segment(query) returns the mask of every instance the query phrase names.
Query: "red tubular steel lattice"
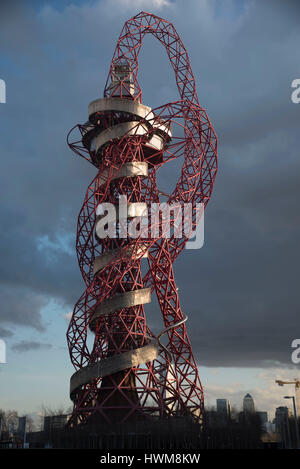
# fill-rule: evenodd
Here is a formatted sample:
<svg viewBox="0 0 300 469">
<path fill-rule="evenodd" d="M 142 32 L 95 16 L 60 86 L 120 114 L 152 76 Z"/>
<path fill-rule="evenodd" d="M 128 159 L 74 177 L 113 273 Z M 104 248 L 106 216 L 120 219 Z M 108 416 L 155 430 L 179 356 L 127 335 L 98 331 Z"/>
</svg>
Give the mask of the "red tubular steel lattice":
<svg viewBox="0 0 300 469">
<path fill-rule="evenodd" d="M 98 173 L 88 188 L 78 219 L 76 247 L 79 265 L 87 288 L 75 306 L 67 333 L 70 356 L 76 371 L 71 378 L 71 395 L 74 405 L 70 426 L 86 423 L 109 422 L 124 422 L 137 419 L 166 418 L 178 415 L 189 415 L 201 422 L 203 407 L 203 391 L 186 329 L 186 317 L 181 309 L 173 271 L 173 263 L 186 244 L 188 237 L 162 236 L 160 219 L 156 220 L 159 230 L 155 237 L 145 234 L 134 237 L 101 237 L 99 234 L 104 224 L 104 216 L 96 208 L 108 202 L 117 207 L 121 196 L 127 196 L 128 219 L 141 215 L 141 210 L 149 209 L 151 203 L 159 203 L 162 195 L 156 184 L 157 170 L 172 159 L 183 157 L 183 164 L 181 174 L 173 192 L 163 201 L 181 206 L 188 203 L 195 207 L 197 203 L 208 204 L 217 170 L 217 139 L 206 113 L 199 105 L 194 78 L 185 47 L 171 23 L 150 13 L 142 12 L 125 23 L 112 60 L 103 98 L 93 101 L 89 106 L 89 121 L 72 129 L 67 137 L 71 149 L 97 167 Z M 138 57 L 144 35 L 150 33 L 164 45 L 174 71 L 180 99 L 155 109 L 142 105 L 142 92 L 138 82 Z M 146 324 L 144 305 L 150 302 L 155 291 L 165 327 L 159 336 L 155 336 Z M 198 220 L 193 210 L 192 225 L 194 230 Z M 148 265 L 148 270 L 142 269 L 142 263 Z M 79 137 L 71 137 L 74 132 L 79 132 Z M 122 220 L 119 213 L 119 232 Z M 164 334 L 164 345 L 160 340 Z"/>
</svg>

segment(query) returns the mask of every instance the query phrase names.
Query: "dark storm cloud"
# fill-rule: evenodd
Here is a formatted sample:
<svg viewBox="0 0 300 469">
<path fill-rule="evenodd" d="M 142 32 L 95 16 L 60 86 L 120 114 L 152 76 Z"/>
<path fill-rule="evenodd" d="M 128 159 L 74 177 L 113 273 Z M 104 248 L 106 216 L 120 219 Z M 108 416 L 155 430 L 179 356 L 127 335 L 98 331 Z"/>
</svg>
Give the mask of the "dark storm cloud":
<svg viewBox="0 0 300 469">
<path fill-rule="evenodd" d="M 13 336 L 13 332 L 7 329 L 0 327 L 0 338 L 9 338 Z"/>
<path fill-rule="evenodd" d="M 21 342 L 13 344 L 11 347 L 12 350 L 18 353 L 20 353 L 44 349 L 48 349 L 53 348 L 51 344 L 37 342 L 35 341 L 21 341 Z"/>
<path fill-rule="evenodd" d="M 269 23 L 267 3 L 257 5 L 243 25 L 234 35 L 234 41 L 229 41 L 224 55 L 220 60 L 206 48 L 207 54 L 199 48 L 199 61 L 197 78 L 207 74 L 207 80 L 201 79 L 199 93 L 216 128 L 220 145 L 219 162 L 220 168 L 212 198 L 206 214 L 206 242 L 202 251 L 182 254 L 175 267 L 183 308 L 188 315 L 193 347 L 199 363 L 212 366 L 271 366 L 277 363 L 291 364 L 291 341 L 299 329 L 299 298 L 297 280 L 299 276 L 299 166 L 298 144 L 300 109 L 290 102 L 290 83 L 295 76 L 299 76 L 299 53 L 297 61 L 295 46 L 299 37 L 293 10 L 287 12 L 279 2 L 273 2 L 272 27 L 261 28 L 263 22 Z M 212 92 L 209 96 L 205 95 L 205 88 Z M 274 32 L 280 30 L 280 37 Z"/>
<path fill-rule="evenodd" d="M 1 323 L 17 326 L 19 325 L 31 327 L 39 331 L 44 331 L 45 329 L 40 312 L 41 308 L 46 304 L 45 298 L 40 294 L 33 294 L 32 290 L 22 286 L 18 287 L 13 287 L 9 284 L 3 284 L 0 289 L 1 299 L 2 303 L 1 308 Z"/>
<path fill-rule="evenodd" d="M 297 280 L 299 276 L 299 136 L 300 106 L 290 103 L 291 81 L 300 76 L 299 40 L 299 2 L 263 1 L 227 3 L 237 9 L 224 18 L 214 15 L 214 2 L 180 0 L 155 12 L 174 23 L 189 52 L 201 104 L 205 107 L 219 137 L 219 170 L 212 198 L 205 217 L 206 237 L 204 248 L 199 251 L 184 251 L 174 265 L 182 306 L 189 318 L 188 326 L 198 364 L 212 366 L 266 366 L 276 363 L 290 364 L 290 343 L 299 333 L 299 297 Z M 116 39 L 125 20 L 139 11 L 120 0 L 118 9 L 112 9 L 109 1 L 82 5 L 71 5 L 60 11 L 50 7 L 33 13 L 33 4 L 14 15 L 6 16 L 6 26 L 0 29 L 0 47 L 7 59 L 1 64 L 0 75 L 7 81 L 7 104 L 0 106 L 2 136 L 0 141 L 2 206 L 1 257 L 0 274 L 2 297 L 1 323 L 25 325 L 41 330 L 45 327 L 40 311 L 50 297 L 71 306 L 84 290 L 73 249 L 78 213 L 85 191 L 95 172 L 88 164 L 71 154 L 65 142 L 67 132 L 76 122 L 85 122 L 88 102 L 101 95 Z M 145 103 L 154 106 L 177 99 L 174 79 L 164 51 L 153 39 L 147 38 L 139 60 Z M 171 175 L 176 180 L 180 165 L 174 163 L 159 179 L 163 189 L 171 189 Z M 150 326 L 158 330 L 158 322 L 150 311 Z"/>
<path fill-rule="evenodd" d="M 229 41 L 224 35 L 224 45 L 220 43 L 218 49 L 222 49 L 222 58 L 210 53 L 215 43 L 203 52 L 200 46 L 196 76 L 200 78 L 199 93 L 219 136 L 219 173 L 205 219 L 206 237 L 204 248 L 198 252 L 187 252 L 180 257 L 175 268 L 184 311 L 189 315 L 189 327 L 194 350 L 199 363 L 210 366 L 271 366 L 277 363 L 291 364 L 291 341 L 299 332 L 299 297 L 297 280 L 299 276 L 299 174 L 300 166 L 298 153 L 300 108 L 292 104 L 290 98 L 292 79 L 300 75 L 299 56 L 295 46 L 300 40 L 296 3 L 289 2 L 289 9 L 280 2 L 272 2 L 272 15 L 269 2 L 255 2 Z M 212 29 L 211 35 L 218 36 L 218 30 Z M 195 73 L 194 56 L 192 62 Z"/>
</svg>

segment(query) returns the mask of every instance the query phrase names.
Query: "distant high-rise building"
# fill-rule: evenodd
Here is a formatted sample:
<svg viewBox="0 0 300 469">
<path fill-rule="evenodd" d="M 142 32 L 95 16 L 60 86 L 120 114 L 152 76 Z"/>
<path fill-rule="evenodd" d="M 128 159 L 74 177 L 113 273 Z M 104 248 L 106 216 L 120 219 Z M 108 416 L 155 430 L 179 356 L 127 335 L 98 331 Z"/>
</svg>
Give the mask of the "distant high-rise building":
<svg viewBox="0 0 300 469">
<path fill-rule="evenodd" d="M 264 411 L 258 411 L 257 414 L 258 415 L 260 419 L 262 424 L 265 425 L 268 421 L 268 413 Z"/>
<path fill-rule="evenodd" d="M 276 431 L 280 431 L 281 426 L 286 424 L 287 421 L 291 415 L 291 412 L 289 408 L 284 406 L 279 406 L 281 407 L 277 407 L 275 413 L 275 419 Z"/>
<path fill-rule="evenodd" d="M 226 399 L 216 399 L 217 414 L 222 414 L 222 415 L 227 418 L 230 418 L 231 412 L 231 408 L 230 401 Z"/>
<path fill-rule="evenodd" d="M 243 402 L 243 411 L 246 413 L 255 413 L 255 406 L 254 401 L 252 397 L 248 392 L 244 397 Z"/>
<path fill-rule="evenodd" d="M 260 419 L 262 426 L 263 430 L 268 432 L 268 428 L 270 428 L 266 425 L 268 425 L 268 413 L 265 411 L 257 411 L 256 414 Z"/>
<path fill-rule="evenodd" d="M 17 433 L 18 437 L 24 440 L 26 433 L 27 416 L 22 416 L 24 417 L 18 417 L 18 426 Z"/>
<path fill-rule="evenodd" d="M 278 434 L 280 434 L 285 448 L 291 448 L 291 439 L 289 422 L 289 418 L 291 415 L 291 411 L 287 407 L 281 406 L 276 408 L 274 422 L 275 420 L 275 429 Z"/>
</svg>

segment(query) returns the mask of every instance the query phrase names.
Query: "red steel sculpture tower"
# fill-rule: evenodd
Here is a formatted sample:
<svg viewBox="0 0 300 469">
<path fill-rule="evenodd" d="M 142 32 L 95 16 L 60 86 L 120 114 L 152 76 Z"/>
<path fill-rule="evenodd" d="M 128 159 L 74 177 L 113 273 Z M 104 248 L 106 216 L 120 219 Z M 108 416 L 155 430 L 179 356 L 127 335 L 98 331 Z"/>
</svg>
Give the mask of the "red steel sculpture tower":
<svg viewBox="0 0 300 469">
<path fill-rule="evenodd" d="M 73 151 L 86 159 L 97 168 L 97 174 L 88 188 L 78 219 L 76 248 L 79 264 L 86 288 L 75 306 L 67 333 L 70 356 L 76 371 L 71 378 L 70 393 L 74 408 L 69 426 L 98 422 L 119 423 L 143 419 L 191 416 L 201 422 L 203 407 L 203 391 L 186 329 L 186 317 L 181 309 L 172 266 L 188 240 L 187 236 L 162 236 L 162 218 L 156 219 L 158 230 L 155 235 L 125 236 L 121 237 L 122 215 L 117 211 L 116 237 L 100 236 L 107 221 L 98 208 L 108 202 L 117 208 L 121 195 L 127 198 L 127 223 L 149 212 L 150 204 L 164 202 L 178 205 L 203 203 L 205 207 L 210 198 L 217 170 L 217 139 L 205 110 L 200 107 L 187 52 L 173 25 L 164 19 L 142 11 L 124 24 L 112 60 L 103 98 L 92 101 L 89 106 L 89 119 L 87 123 L 75 126 L 68 135 L 68 143 Z M 138 82 L 138 57 L 145 34 L 151 34 L 163 44 L 174 71 L 179 95 L 178 100 L 154 109 L 142 104 L 142 92 Z M 166 162 L 181 157 L 183 162 L 181 174 L 173 192 L 168 195 L 159 191 L 156 181 L 157 172 Z M 147 326 L 144 307 L 156 293 L 165 327 L 157 337 Z M 198 221 L 194 210 L 191 222 L 194 230 Z"/>
</svg>

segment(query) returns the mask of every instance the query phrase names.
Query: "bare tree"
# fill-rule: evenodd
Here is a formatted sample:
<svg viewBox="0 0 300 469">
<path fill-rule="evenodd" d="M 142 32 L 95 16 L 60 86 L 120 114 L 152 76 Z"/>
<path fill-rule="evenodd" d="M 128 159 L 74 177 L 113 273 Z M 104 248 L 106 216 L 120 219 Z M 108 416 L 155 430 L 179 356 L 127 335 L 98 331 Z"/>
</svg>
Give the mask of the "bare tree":
<svg viewBox="0 0 300 469">
<path fill-rule="evenodd" d="M 2 432 L 14 432 L 17 430 L 18 422 L 18 412 L 14 410 L 6 410 L 0 409 L 0 415 L 2 422 Z"/>
<path fill-rule="evenodd" d="M 43 431 L 44 427 L 44 417 L 49 416 L 63 415 L 70 414 L 72 411 L 72 406 L 68 406 L 61 405 L 57 407 L 53 407 L 47 406 L 43 403 L 40 408 L 40 410 L 38 414 L 40 418 L 39 426 L 39 430 Z"/>
<path fill-rule="evenodd" d="M 29 433 L 36 431 L 36 423 L 32 417 L 33 416 L 27 415 L 26 422 L 26 431 Z"/>
</svg>

